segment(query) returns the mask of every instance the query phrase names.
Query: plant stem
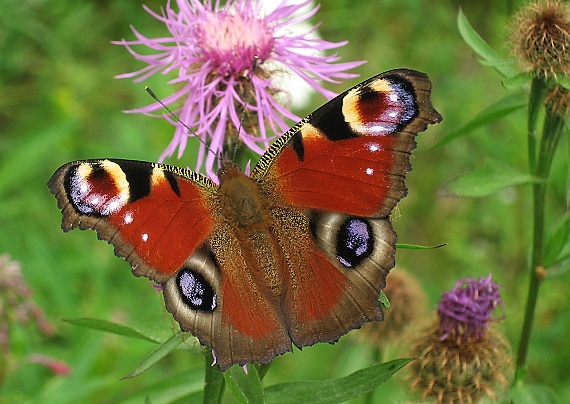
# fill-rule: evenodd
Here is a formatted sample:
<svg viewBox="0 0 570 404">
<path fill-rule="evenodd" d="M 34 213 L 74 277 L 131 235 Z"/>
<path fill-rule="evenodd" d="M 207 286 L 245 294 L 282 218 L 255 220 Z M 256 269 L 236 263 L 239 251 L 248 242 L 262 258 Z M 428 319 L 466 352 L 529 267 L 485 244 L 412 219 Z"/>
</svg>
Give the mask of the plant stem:
<svg viewBox="0 0 570 404">
<path fill-rule="evenodd" d="M 542 109 L 544 100 L 548 87 L 546 80 L 540 77 L 532 79 L 528 111 L 528 124 L 527 128 L 528 144 L 528 159 L 530 172 L 535 174 L 536 166 L 537 124 L 539 113 Z"/>
<path fill-rule="evenodd" d="M 526 361 L 538 295 L 539 287 L 546 274 L 544 268 L 542 267 L 545 235 L 545 202 L 547 181 L 556 146 L 564 129 L 564 118 L 557 113 L 547 109 L 538 158 L 534 161 L 534 152 L 530 153 L 533 146 L 529 146 L 529 164 L 533 173 L 542 181 L 533 185 L 533 241 L 530 267 L 531 269 L 529 287 L 524 319 L 516 364 L 515 383 L 523 381 L 526 371 Z M 536 140 L 531 138 L 529 132 L 529 143 Z"/>
</svg>

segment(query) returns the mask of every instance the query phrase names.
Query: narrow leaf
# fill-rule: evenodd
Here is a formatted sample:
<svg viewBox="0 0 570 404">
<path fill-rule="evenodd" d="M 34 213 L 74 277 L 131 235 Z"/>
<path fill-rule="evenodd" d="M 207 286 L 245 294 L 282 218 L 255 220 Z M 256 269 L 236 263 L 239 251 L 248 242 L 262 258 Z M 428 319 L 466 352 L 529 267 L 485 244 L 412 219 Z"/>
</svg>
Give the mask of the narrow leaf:
<svg viewBox="0 0 570 404">
<path fill-rule="evenodd" d="M 142 403 L 146 400 L 151 403 L 167 403 L 171 404 L 176 402 L 191 403 L 198 402 L 189 400 L 198 396 L 201 400 L 203 392 L 203 369 L 200 367 L 187 367 L 179 374 L 166 373 L 162 376 L 158 375 L 152 380 L 146 380 L 144 385 L 136 389 L 125 389 L 119 402 L 114 401 L 112 402 L 123 404 L 137 404 Z M 114 380 L 115 385 L 117 380 Z"/>
<path fill-rule="evenodd" d="M 517 73 L 512 64 L 507 61 L 496 54 L 495 52 L 486 42 L 474 29 L 469 22 L 461 9 L 458 11 L 457 23 L 458 29 L 460 34 L 467 45 L 483 60 L 484 64 L 494 67 L 497 71 L 505 77 L 514 77 Z"/>
<path fill-rule="evenodd" d="M 481 112 L 464 126 L 457 130 L 451 133 L 434 145 L 431 149 L 436 149 L 456 139 L 473 131 L 498 120 L 526 106 L 528 101 L 527 96 L 524 92 L 516 92 L 511 94 L 491 105 Z"/>
<path fill-rule="evenodd" d="M 514 404 L 559 404 L 560 402 L 552 388 L 546 385 L 533 385 L 523 384 L 521 385 L 516 385 L 510 389 L 508 393 L 509 401 Z"/>
<path fill-rule="evenodd" d="M 506 188 L 519 185 L 536 183 L 541 181 L 540 179 L 531 175 L 522 173 L 510 166 L 501 162 L 489 160 L 479 169 L 474 171 L 457 177 L 444 184 L 437 195 L 442 196 L 479 197 L 487 196 Z"/>
<path fill-rule="evenodd" d="M 247 374 L 241 366 L 235 365 L 227 370 L 224 374 L 224 377 L 233 396 L 237 402 L 245 404 L 250 403 L 264 403 L 264 392 L 259 375 L 255 366 L 247 366 Z"/>
<path fill-rule="evenodd" d="M 427 250 L 440 248 L 445 246 L 448 244 L 442 244 L 434 246 L 424 246 L 411 244 L 401 243 L 397 243 L 395 247 L 403 249 L 420 250 Z"/>
<path fill-rule="evenodd" d="M 114 323 L 103 320 L 90 318 L 81 318 L 79 319 L 63 319 L 67 322 L 79 326 L 115 334 L 132 338 L 144 340 L 150 342 L 157 343 L 160 342 L 139 332 L 127 326 Z"/>
<path fill-rule="evenodd" d="M 560 218 L 551 226 L 549 228 L 545 243 L 544 258 L 544 264 L 546 268 L 557 264 L 566 257 L 563 254 L 565 248 L 567 248 L 569 244 L 570 234 L 570 214 L 566 214 Z"/>
<path fill-rule="evenodd" d="M 140 375 L 165 356 L 176 348 L 183 343 L 182 332 L 178 332 L 170 338 L 161 344 L 146 357 L 142 360 L 140 364 L 128 375 L 124 377 L 124 379 L 131 378 Z"/>
<path fill-rule="evenodd" d="M 508 90 L 517 90 L 522 88 L 526 86 L 529 86 L 532 81 L 532 77 L 531 73 L 527 72 L 523 72 L 507 78 L 502 81 L 504 87 Z"/>
<path fill-rule="evenodd" d="M 556 78 L 557 84 L 567 89 L 570 89 L 570 77 L 566 75 L 558 75 Z"/>
<path fill-rule="evenodd" d="M 390 302 L 386 294 L 381 290 L 379 294 L 379 299 L 378 299 L 383 309 L 389 309 L 391 306 Z"/>
<path fill-rule="evenodd" d="M 291 383 L 286 383 L 270 386 L 265 389 L 266 401 L 269 403 L 290 403 L 294 404 L 303 403 L 335 403 L 347 401 L 363 395 L 373 390 L 381 385 L 400 369 L 414 359 L 399 359 L 377 365 L 357 371 L 343 378 L 318 381 L 310 381 Z"/>
</svg>

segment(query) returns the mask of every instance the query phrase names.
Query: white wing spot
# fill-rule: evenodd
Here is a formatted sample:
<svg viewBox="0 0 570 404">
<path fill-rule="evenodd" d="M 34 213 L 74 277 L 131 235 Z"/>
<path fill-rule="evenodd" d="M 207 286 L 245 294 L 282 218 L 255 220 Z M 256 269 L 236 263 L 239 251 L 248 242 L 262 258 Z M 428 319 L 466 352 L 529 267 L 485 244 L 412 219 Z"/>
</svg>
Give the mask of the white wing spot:
<svg viewBox="0 0 570 404">
<path fill-rule="evenodd" d="M 368 167 L 365 171 L 367 175 L 373 175 L 374 171 L 374 169 L 369 167 L 369 169 Z"/>
<path fill-rule="evenodd" d="M 126 212 L 124 216 L 124 224 L 131 224 L 133 221 L 133 217 L 132 212 L 128 211 L 130 212 Z"/>
<path fill-rule="evenodd" d="M 370 143 L 368 146 L 368 150 L 372 152 L 375 152 L 380 150 L 380 146 L 376 143 Z"/>
<path fill-rule="evenodd" d="M 144 242 L 147 242 L 149 237 L 147 233 L 143 233 L 141 237 Z"/>
</svg>

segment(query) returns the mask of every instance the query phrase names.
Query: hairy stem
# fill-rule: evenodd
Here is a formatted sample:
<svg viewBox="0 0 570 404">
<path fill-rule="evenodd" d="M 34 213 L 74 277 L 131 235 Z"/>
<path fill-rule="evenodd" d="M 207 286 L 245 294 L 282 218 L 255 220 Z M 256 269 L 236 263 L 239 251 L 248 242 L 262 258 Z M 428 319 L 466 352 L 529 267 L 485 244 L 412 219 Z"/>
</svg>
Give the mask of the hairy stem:
<svg viewBox="0 0 570 404">
<path fill-rule="evenodd" d="M 556 147 L 564 129 L 564 118 L 554 111 L 547 108 L 540 148 L 535 161 L 535 146 L 530 145 L 531 142 L 537 142 L 529 132 L 529 167 L 531 167 L 531 172 L 541 180 L 533 186 L 533 242 L 531 255 L 529 288 L 524 319 L 516 364 L 515 382 L 521 382 L 524 378 L 526 371 L 526 361 L 540 285 L 546 274 L 543 266 L 543 257 L 545 234 L 545 207 L 546 187 L 550 169 Z M 529 120 L 537 118 L 529 116 Z"/>
</svg>

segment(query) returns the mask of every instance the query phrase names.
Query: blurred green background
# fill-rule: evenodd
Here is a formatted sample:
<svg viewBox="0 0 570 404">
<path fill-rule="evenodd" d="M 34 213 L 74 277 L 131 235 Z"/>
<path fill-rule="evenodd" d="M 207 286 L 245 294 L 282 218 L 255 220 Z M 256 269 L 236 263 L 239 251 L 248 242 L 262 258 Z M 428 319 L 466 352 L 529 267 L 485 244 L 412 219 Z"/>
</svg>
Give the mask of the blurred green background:
<svg viewBox="0 0 570 404">
<path fill-rule="evenodd" d="M 125 324 L 166 339 L 177 327 L 165 309 L 161 295 L 152 291 L 147 280 L 132 277 L 128 263 L 115 257 L 107 243 L 97 241 L 94 232 L 74 231 L 66 235 L 60 230 L 61 215 L 45 184 L 51 175 L 63 163 L 76 159 L 110 157 L 155 161 L 171 139 L 173 128 L 161 120 L 120 112 L 152 102 L 142 87 L 148 83 L 159 96 L 171 94 L 163 75 L 142 84 L 112 77 L 143 67 L 122 47 L 109 43 L 122 38 L 133 39 L 129 24 L 151 38 L 166 35 L 165 28 L 142 9 L 140 1 L 0 0 L 0 251 L 21 262 L 25 278 L 34 291 L 33 298 L 56 329 L 54 336 L 41 335 L 33 325 L 12 326 L 10 368 L 0 389 L 0 402 L 40 401 L 45 402 L 141 402 L 146 394 L 154 391 L 153 402 L 168 402 L 179 394 L 202 389 L 203 356 L 194 350 L 177 350 L 139 377 L 120 381 L 154 348 L 152 344 L 70 325 L 61 319 L 93 317 Z M 328 41 L 350 40 L 339 52 L 345 61 L 366 59 L 368 63 L 355 70 L 361 77 L 329 88 L 339 93 L 360 80 L 392 68 L 406 67 L 428 72 L 433 84 L 433 102 L 445 121 L 420 135 L 408 180 L 409 196 L 400 203 L 395 226 L 401 243 L 448 246 L 429 251 L 398 250 L 396 264 L 419 278 L 429 298 L 428 311 L 434 311 L 441 292 L 450 289 L 458 278 L 489 275 L 501 285 L 508 315 L 501 325 L 516 351 L 528 287 L 527 261 L 531 232 L 530 187 L 509 189 L 488 198 L 475 199 L 435 197 L 438 190 L 446 180 L 479 167 L 489 158 L 502 160 L 526 172 L 525 110 L 520 110 L 509 117 L 432 151 L 431 147 L 445 136 L 462 126 L 483 109 L 506 95 L 499 73 L 479 65 L 456 31 L 456 16 L 460 6 L 478 32 L 501 54 L 506 54 L 505 29 L 509 16 L 525 2 L 480 0 L 475 2 L 404 0 L 355 2 L 351 0 L 321 0 L 321 9 L 311 22 L 323 21 L 319 35 Z M 550 384 L 564 401 L 570 401 L 570 347 L 566 340 L 570 332 L 570 315 L 567 292 L 570 282 L 567 275 L 543 283 L 529 355 L 529 382 Z M 373 362 L 370 348 L 348 336 L 335 345 L 322 344 L 276 358 L 265 383 L 344 376 Z M 554 165 L 547 223 L 566 209 L 568 170 L 558 158 Z M 31 353 L 41 353 L 68 363 L 72 372 L 67 376 L 55 376 L 46 368 L 24 360 Z M 407 391 L 396 377 L 375 394 L 389 401 L 404 401 Z M 314 95 L 312 107 L 294 113 L 302 116 L 325 102 L 322 96 Z M 170 160 L 173 164 L 194 167 L 195 161 L 188 152 L 182 161 Z M 164 2 L 149 0 L 144 3 L 157 12 Z M 568 151 L 567 138 L 562 142 L 559 157 Z"/>
</svg>

